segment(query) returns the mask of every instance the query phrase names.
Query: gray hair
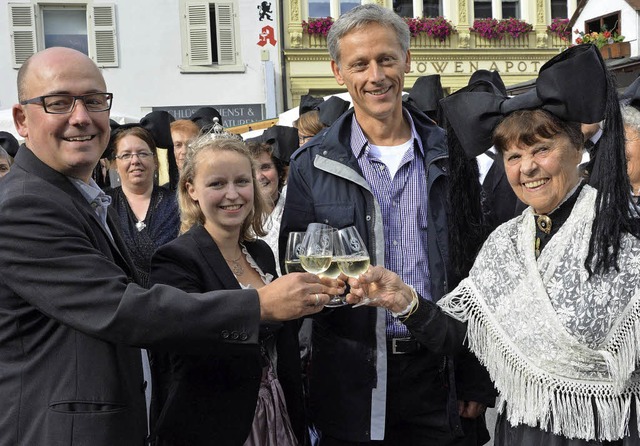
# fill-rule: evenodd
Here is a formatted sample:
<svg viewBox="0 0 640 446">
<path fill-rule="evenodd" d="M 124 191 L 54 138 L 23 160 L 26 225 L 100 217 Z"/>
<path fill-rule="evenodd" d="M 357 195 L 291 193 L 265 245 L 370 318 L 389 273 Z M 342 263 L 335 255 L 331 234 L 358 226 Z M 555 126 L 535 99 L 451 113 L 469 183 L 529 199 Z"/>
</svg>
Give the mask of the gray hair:
<svg viewBox="0 0 640 446">
<path fill-rule="evenodd" d="M 373 23 L 393 29 L 397 37 L 404 54 L 409 50 L 410 42 L 410 31 L 408 25 L 400 16 L 390 9 L 374 4 L 364 4 L 354 8 L 339 17 L 331 27 L 327 37 L 328 50 L 331 58 L 340 66 L 340 59 L 339 42 L 344 36 L 350 32 L 364 27 Z"/>
<path fill-rule="evenodd" d="M 624 125 L 631 127 L 640 133 L 640 111 L 634 107 L 629 105 L 621 107 L 621 111 Z"/>
</svg>

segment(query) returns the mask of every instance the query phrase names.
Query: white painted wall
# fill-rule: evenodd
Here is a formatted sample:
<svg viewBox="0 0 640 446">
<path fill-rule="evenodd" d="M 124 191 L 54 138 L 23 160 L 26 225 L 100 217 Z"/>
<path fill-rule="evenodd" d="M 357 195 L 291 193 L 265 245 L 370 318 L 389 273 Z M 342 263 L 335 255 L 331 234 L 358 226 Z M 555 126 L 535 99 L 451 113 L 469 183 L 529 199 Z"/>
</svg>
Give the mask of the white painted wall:
<svg viewBox="0 0 640 446">
<path fill-rule="evenodd" d="M 181 43 L 179 8 L 179 0 L 111 0 L 116 6 L 116 13 L 119 53 L 119 67 L 102 69 L 109 91 L 114 93 L 114 110 L 123 115 L 142 116 L 152 108 L 160 106 L 236 104 L 265 104 L 268 97 L 265 82 L 265 64 L 260 57 L 267 51 L 275 72 L 270 84 L 277 89 L 275 96 L 277 105 L 265 108 L 282 112 L 282 107 L 279 15 L 277 0 L 270 0 L 273 22 L 259 21 L 257 7 L 262 0 L 238 0 L 239 13 L 241 59 L 245 67 L 245 73 L 180 73 Z M 7 0 L 0 2 L 0 102 L 0 109 L 10 108 L 17 100 L 16 82 L 17 70 L 11 68 L 11 54 Z M 277 47 L 267 45 L 263 47 L 257 45 L 261 30 L 264 25 L 271 25 L 276 31 Z M 12 0 L 12 2 L 24 2 L 28 4 L 29 0 Z"/>
</svg>

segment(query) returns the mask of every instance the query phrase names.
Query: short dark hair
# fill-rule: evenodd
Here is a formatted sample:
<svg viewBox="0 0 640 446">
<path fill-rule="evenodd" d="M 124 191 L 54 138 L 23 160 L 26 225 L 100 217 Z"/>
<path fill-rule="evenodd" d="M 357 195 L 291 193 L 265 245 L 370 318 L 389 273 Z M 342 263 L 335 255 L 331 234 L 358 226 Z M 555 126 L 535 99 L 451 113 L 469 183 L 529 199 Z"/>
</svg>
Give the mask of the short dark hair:
<svg viewBox="0 0 640 446">
<path fill-rule="evenodd" d="M 501 121 L 494 131 L 493 136 L 493 144 L 499 152 L 503 152 L 507 149 L 509 145 L 515 144 L 518 146 L 529 146 L 538 142 L 542 139 L 548 139 L 560 134 L 566 135 L 576 150 L 582 150 L 584 146 L 584 141 L 580 123 L 563 121 L 554 115 L 541 109 L 523 110 L 513 112 Z"/>
</svg>

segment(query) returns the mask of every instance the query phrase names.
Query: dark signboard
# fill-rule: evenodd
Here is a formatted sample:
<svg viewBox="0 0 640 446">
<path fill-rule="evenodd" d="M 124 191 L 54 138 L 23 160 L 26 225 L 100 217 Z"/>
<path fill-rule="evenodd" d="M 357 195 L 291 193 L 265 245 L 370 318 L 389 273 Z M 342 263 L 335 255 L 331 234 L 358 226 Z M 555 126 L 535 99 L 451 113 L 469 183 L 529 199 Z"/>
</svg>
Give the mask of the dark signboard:
<svg viewBox="0 0 640 446">
<path fill-rule="evenodd" d="M 263 104 L 236 104 L 234 105 L 210 105 L 218 111 L 222 117 L 224 127 L 228 128 L 251 123 L 263 120 Z M 204 105 L 198 105 L 196 106 L 168 106 L 152 107 L 153 111 L 163 110 L 168 112 L 177 119 L 189 119 L 194 112 Z"/>
</svg>

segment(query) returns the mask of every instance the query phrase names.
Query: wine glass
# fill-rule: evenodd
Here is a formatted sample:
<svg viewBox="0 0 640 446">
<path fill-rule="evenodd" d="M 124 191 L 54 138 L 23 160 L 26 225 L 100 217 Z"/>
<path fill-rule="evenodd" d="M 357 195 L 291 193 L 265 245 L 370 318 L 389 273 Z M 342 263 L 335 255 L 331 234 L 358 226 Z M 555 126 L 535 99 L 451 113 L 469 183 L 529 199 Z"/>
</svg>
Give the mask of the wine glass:
<svg viewBox="0 0 640 446">
<path fill-rule="evenodd" d="M 341 272 L 337 264 L 338 259 L 336 250 L 339 243 L 338 232 L 335 228 L 332 232 L 333 243 L 334 249 L 332 258 L 331 263 L 328 269 L 318 275 L 323 277 L 327 277 L 335 279 L 339 276 Z M 343 306 L 348 305 L 346 301 L 342 297 L 338 295 L 333 295 L 325 306 L 331 308 Z"/>
<path fill-rule="evenodd" d="M 302 251 L 302 242 L 304 238 L 305 232 L 289 232 L 285 255 L 285 267 L 286 273 L 305 272 L 301 265 L 299 256 Z"/>
<path fill-rule="evenodd" d="M 301 251 L 299 255 L 302 268 L 306 271 L 315 274 L 319 274 L 329 269 L 333 255 L 333 230 L 335 229 L 330 226 L 318 223 L 311 223 L 308 226 L 302 242 Z"/>
<path fill-rule="evenodd" d="M 366 247 L 356 227 L 351 226 L 338 231 L 338 238 L 339 242 L 336 250 L 338 254 L 336 258 L 338 267 L 345 275 L 356 278 L 368 270 L 370 263 L 370 257 Z M 353 308 L 364 305 L 374 301 L 365 295 L 361 302 L 353 306 Z"/>
</svg>

